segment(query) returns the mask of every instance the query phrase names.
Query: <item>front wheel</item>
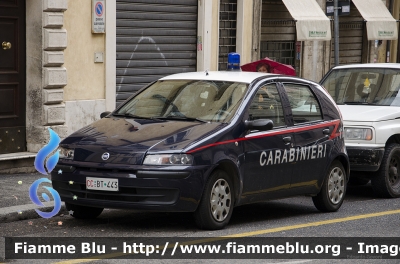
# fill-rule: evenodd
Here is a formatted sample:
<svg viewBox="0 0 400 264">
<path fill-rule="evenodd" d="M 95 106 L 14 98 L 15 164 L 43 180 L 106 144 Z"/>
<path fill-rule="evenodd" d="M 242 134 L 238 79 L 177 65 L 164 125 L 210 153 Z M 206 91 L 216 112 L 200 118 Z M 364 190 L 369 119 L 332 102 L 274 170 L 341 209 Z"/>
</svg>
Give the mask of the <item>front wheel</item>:
<svg viewBox="0 0 400 264">
<path fill-rule="evenodd" d="M 336 160 L 332 162 L 332 163 L 324 180 L 324 182 L 318 195 L 312 198 L 314 204 L 317 209 L 324 212 L 333 212 L 338 210 L 342 204 L 345 196 L 347 185 L 346 173 L 342 164 Z"/>
<path fill-rule="evenodd" d="M 234 194 L 233 193 L 233 184 L 227 173 L 221 170 L 217 170 L 212 173 L 206 185 L 202 198 L 198 207 L 194 214 L 195 220 L 198 227 L 202 229 L 215 230 L 224 228 L 228 223 L 231 217 L 233 209 Z"/>
<path fill-rule="evenodd" d="M 74 217 L 78 219 L 93 219 L 99 216 L 102 212 L 104 208 L 90 207 L 73 204 L 67 203 L 65 203 L 65 204 L 67 211 L 72 211 L 71 214 Z"/>
<path fill-rule="evenodd" d="M 377 195 L 381 197 L 392 198 L 400 197 L 400 179 L 399 175 L 400 165 L 400 144 L 391 144 L 386 147 L 385 151 L 380 168 L 374 175 L 371 180 L 371 183 L 374 191 Z"/>
</svg>

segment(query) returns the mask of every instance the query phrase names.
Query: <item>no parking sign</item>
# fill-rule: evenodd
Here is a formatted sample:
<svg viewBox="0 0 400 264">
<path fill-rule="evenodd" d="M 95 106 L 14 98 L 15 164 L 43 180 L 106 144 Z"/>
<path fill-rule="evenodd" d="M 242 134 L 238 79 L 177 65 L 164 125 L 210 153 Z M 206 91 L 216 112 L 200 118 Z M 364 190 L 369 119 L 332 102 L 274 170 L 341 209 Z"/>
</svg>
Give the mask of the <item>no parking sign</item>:
<svg viewBox="0 0 400 264">
<path fill-rule="evenodd" d="M 92 0 L 92 33 L 105 33 L 105 0 Z"/>
</svg>

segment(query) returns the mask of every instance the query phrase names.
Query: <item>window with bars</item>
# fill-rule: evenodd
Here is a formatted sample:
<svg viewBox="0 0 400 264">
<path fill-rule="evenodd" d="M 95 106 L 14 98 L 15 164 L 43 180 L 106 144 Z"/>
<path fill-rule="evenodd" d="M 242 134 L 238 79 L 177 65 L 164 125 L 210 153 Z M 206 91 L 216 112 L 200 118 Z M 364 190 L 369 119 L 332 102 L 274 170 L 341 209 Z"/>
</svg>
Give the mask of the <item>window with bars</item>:
<svg viewBox="0 0 400 264">
<path fill-rule="evenodd" d="M 219 57 L 218 70 L 227 70 L 227 61 L 228 53 L 232 52 L 236 52 L 236 37 L 237 15 L 237 0 L 220 0 L 219 26 Z"/>
<path fill-rule="evenodd" d="M 282 63 L 290 65 L 295 65 L 295 42 L 293 41 L 264 41 L 262 42 L 261 43 L 261 58 L 269 57 L 271 59 L 279 62 Z"/>
</svg>

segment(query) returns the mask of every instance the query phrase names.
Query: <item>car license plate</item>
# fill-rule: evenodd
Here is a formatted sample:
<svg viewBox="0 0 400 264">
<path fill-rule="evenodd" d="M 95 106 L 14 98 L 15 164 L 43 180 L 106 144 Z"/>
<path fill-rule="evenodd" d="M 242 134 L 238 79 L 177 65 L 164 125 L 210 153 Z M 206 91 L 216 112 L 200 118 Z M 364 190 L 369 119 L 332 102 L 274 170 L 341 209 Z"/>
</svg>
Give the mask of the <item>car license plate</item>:
<svg viewBox="0 0 400 264">
<path fill-rule="evenodd" d="M 119 190 L 118 179 L 102 178 L 98 178 L 86 177 L 86 188 L 92 190 L 114 191 L 118 191 Z"/>
</svg>

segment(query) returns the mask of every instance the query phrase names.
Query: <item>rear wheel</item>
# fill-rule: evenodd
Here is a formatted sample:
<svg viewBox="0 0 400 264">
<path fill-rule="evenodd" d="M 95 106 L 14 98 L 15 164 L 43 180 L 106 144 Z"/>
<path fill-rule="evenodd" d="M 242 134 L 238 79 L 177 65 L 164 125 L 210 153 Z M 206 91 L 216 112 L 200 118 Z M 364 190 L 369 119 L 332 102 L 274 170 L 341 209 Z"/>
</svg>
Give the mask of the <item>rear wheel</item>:
<svg viewBox="0 0 400 264">
<path fill-rule="evenodd" d="M 346 173 L 342 164 L 336 160 L 332 162 L 332 163 L 324 180 L 324 182 L 318 195 L 312 198 L 314 204 L 317 209 L 324 212 L 333 212 L 338 210 L 342 204 L 345 196 L 347 186 Z"/>
<path fill-rule="evenodd" d="M 104 208 L 90 207 L 73 204 L 67 203 L 65 203 L 65 205 L 68 211 L 72 211 L 71 214 L 74 217 L 80 219 L 93 219 L 99 216 L 102 212 Z"/>
<path fill-rule="evenodd" d="M 393 198 L 400 197 L 400 179 L 399 175 L 400 165 L 400 144 L 390 144 L 386 149 L 383 157 L 381 165 L 379 169 L 372 178 L 371 183 L 375 193 L 380 197 Z"/>
<path fill-rule="evenodd" d="M 219 170 L 215 170 L 211 175 L 206 185 L 202 198 L 198 207 L 194 214 L 196 223 L 199 228 L 213 230 L 224 228 L 228 223 L 231 217 L 233 209 L 234 194 L 233 193 L 233 185 L 231 180 L 225 171 Z"/>
</svg>

